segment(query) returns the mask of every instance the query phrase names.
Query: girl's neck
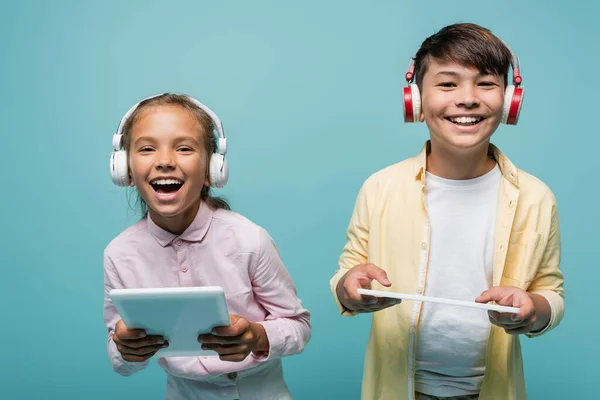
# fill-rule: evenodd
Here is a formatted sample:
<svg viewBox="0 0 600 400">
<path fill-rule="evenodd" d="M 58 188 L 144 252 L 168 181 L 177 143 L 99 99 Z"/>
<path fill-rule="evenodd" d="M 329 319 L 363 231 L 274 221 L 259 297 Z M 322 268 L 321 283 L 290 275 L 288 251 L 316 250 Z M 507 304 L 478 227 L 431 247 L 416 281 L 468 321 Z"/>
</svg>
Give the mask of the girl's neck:
<svg viewBox="0 0 600 400">
<path fill-rule="evenodd" d="M 193 203 L 192 205 L 178 215 L 172 216 L 166 216 L 158 214 L 153 210 L 149 208 L 149 216 L 155 224 L 164 230 L 176 235 L 181 235 L 193 222 L 198 212 L 201 205 L 201 201 L 199 198 L 198 201 Z"/>
</svg>

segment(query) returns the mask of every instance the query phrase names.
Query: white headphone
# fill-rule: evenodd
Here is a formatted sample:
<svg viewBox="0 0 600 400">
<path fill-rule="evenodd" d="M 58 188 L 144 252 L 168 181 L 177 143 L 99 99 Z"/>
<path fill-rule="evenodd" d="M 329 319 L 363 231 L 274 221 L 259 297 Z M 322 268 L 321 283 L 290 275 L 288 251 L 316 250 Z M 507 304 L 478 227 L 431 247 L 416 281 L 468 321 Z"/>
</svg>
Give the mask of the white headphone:
<svg viewBox="0 0 600 400">
<path fill-rule="evenodd" d="M 183 95 L 189 100 L 199 107 L 210 117 L 213 122 L 218 134 L 218 145 L 215 153 L 212 154 L 209 165 L 209 181 L 212 187 L 223 188 L 227 183 L 229 174 L 227 160 L 224 158 L 227 151 L 227 145 L 222 124 L 216 114 L 206 106 L 197 100 L 189 96 Z M 112 180 L 115 185 L 124 187 L 129 185 L 129 173 L 127 159 L 127 153 L 123 146 L 123 134 L 122 130 L 131 115 L 143 101 L 162 96 L 156 95 L 142 100 L 136 104 L 124 115 L 112 140 L 113 151 L 110 157 L 110 172 Z"/>
</svg>

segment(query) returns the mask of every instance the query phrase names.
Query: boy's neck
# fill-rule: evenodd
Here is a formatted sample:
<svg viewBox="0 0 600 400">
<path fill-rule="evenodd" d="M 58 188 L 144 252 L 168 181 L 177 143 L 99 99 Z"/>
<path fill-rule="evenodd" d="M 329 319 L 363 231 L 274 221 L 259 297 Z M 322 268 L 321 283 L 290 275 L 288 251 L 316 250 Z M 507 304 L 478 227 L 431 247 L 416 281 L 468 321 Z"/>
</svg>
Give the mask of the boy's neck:
<svg viewBox="0 0 600 400">
<path fill-rule="evenodd" d="M 427 157 L 426 169 L 429 173 L 442 178 L 454 180 L 464 180 L 476 178 L 485 174 L 492 170 L 495 166 L 496 162 L 488 156 L 489 142 L 483 143 L 481 147 L 474 149 L 466 149 L 458 153 L 455 149 L 449 149 L 442 146 L 438 145 L 432 141 L 430 151 Z"/>
</svg>

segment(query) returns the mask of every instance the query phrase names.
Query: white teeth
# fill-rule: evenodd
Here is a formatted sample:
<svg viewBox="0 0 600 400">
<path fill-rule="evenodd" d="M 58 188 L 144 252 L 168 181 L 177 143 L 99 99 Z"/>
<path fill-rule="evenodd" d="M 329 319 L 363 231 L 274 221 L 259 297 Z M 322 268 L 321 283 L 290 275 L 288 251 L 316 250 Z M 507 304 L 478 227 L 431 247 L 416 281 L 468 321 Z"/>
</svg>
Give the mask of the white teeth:
<svg viewBox="0 0 600 400">
<path fill-rule="evenodd" d="M 152 180 L 151 184 L 163 185 L 176 184 L 182 184 L 183 182 L 179 180 L 175 179 L 158 179 L 153 181 Z"/>
<path fill-rule="evenodd" d="M 455 123 L 459 123 L 463 124 L 468 123 L 476 123 L 482 120 L 482 118 L 480 117 L 457 117 L 455 118 L 450 118 L 451 121 Z"/>
</svg>

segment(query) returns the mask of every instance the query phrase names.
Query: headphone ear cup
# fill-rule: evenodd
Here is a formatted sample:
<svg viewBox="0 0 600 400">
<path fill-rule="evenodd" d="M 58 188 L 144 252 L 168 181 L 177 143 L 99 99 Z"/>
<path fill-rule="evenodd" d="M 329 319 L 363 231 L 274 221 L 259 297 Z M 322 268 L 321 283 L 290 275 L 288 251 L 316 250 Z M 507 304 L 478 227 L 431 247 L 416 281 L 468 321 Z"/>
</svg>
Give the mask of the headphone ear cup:
<svg viewBox="0 0 600 400">
<path fill-rule="evenodd" d="M 404 113 L 404 118 L 405 122 L 413 123 L 414 122 L 419 122 L 421 111 L 421 105 L 420 92 L 416 84 L 411 84 L 404 88 L 404 99 L 403 103 Z"/>
<path fill-rule="evenodd" d="M 504 98 L 504 102 L 501 122 L 505 124 L 512 125 L 516 125 L 518 121 L 523 102 L 524 92 L 524 88 L 516 87 L 512 85 L 507 85 L 505 92 Z"/>
<path fill-rule="evenodd" d="M 110 172 L 113 183 L 118 186 L 125 187 L 129 185 L 129 179 L 127 159 L 127 154 L 125 150 L 119 150 L 112 153 L 110 159 Z"/>
<path fill-rule="evenodd" d="M 227 183 L 229 174 L 227 161 L 224 155 L 216 153 L 213 153 L 210 160 L 209 169 L 209 179 L 211 186 L 218 188 L 224 187 Z"/>
<path fill-rule="evenodd" d="M 420 92 L 418 86 L 415 84 L 410 84 L 413 95 L 414 121 L 412 122 L 419 122 L 419 120 L 421 113 L 421 103 Z"/>
</svg>

